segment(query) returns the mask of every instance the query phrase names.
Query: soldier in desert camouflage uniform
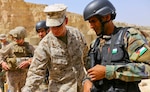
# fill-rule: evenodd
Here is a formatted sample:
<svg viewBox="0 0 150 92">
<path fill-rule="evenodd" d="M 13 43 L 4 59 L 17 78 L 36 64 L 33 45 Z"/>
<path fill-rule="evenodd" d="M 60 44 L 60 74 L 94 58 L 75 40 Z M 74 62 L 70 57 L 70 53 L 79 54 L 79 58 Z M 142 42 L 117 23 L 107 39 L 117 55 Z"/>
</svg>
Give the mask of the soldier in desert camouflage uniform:
<svg viewBox="0 0 150 92">
<path fill-rule="evenodd" d="M 2 49 L 4 49 L 9 43 L 7 40 L 6 34 L 0 34 L 0 39 L 2 46 L 1 50 Z"/>
<path fill-rule="evenodd" d="M 47 26 L 46 25 L 46 21 L 44 20 L 40 20 L 42 21 L 37 22 L 35 28 L 39 38 L 40 38 L 41 41 L 46 35 L 47 35 L 49 31 L 49 27 Z M 42 84 L 40 85 L 39 90 L 36 91 L 42 92 L 46 92 L 48 89 L 48 83 L 49 79 L 48 81 L 49 74 L 48 69 L 47 69 L 45 77 Z"/>
<path fill-rule="evenodd" d="M 13 32 L 14 34 L 15 30 L 13 29 L 11 29 L 8 34 L 7 39 L 9 42 L 14 42 Z"/>
<path fill-rule="evenodd" d="M 27 77 L 25 86 L 22 91 L 23 92 L 34 92 L 34 90 L 38 88 L 38 86 L 42 81 L 44 77 L 47 68 L 48 66 L 49 74 L 50 72 L 49 81 L 48 92 L 82 92 L 82 80 L 85 75 L 83 61 L 84 51 L 86 51 L 87 45 L 84 38 L 82 33 L 77 29 L 72 27 L 66 26 L 68 19 L 66 16 L 66 6 L 62 4 L 55 4 L 53 5 L 48 6 L 44 9 L 44 13 L 45 11 L 47 15 L 47 19 L 46 22 L 47 26 L 50 26 L 50 31 L 41 41 L 34 54 L 33 60 L 29 69 L 28 73 L 28 77 Z"/>
<path fill-rule="evenodd" d="M 138 86 L 138 84 L 141 80 L 146 78 L 150 78 L 150 55 L 149 57 L 150 51 L 150 47 L 149 47 L 146 39 L 141 33 L 138 29 L 132 28 L 128 28 L 116 27 L 112 22 L 116 15 L 114 6 L 107 0 L 93 0 L 85 7 L 84 12 L 84 19 L 89 21 L 91 27 L 96 33 L 98 37 L 93 43 L 89 52 L 90 60 L 93 61 L 89 63 L 91 63 L 90 69 L 87 70 L 88 74 L 84 81 L 83 80 L 84 88 L 84 92 L 140 92 L 140 90 Z"/>
<path fill-rule="evenodd" d="M 1 91 L 0 92 L 2 92 L 4 89 L 4 84 L 6 81 L 5 70 L 4 72 L 0 66 L 0 83 Z M 6 34 L 0 34 L 1 47 L 2 45 L 0 52 L 1 54 L 1 50 L 5 49 L 6 47 L 9 43 L 7 40 Z"/>
<path fill-rule="evenodd" d="M 6 47 L 8 48 L 2 51 L 4 52 L 1 52 L 0 57 L 0 63 L 2 67 L 6 72 L 7 70 L 6 74 L 7 73 L 6 75 L 8 84 L 8 88 L 10 92 L 21 92 L 21 88 L 24 86 L 27 73 L 27 70 L 31 62 L 31 59 L 33 55 L 34 50 L 33 46 L 32 46 L 27 42 L 24 41 L 24 39 L 26 36 L 26 31 L 24 27 L 20 26 L 19 26 L 15 28 L 12 35 L 13 35 L 14 39 L 16 43 L 11 44 Z"/>
</svg>

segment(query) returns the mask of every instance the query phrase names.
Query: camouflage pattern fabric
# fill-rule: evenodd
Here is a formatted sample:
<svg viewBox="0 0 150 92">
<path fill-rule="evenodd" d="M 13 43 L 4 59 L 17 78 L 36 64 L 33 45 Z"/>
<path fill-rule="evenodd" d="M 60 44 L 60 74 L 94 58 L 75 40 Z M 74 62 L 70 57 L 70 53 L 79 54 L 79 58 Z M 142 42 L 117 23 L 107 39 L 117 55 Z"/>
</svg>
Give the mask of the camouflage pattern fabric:
<svg viewBox="0 0 150 92">
<path fill-rule="evenodd" d="M 1 61 L 0 63 L 4 61 L 5 62 L 7 62 L 10 68 L 14 68 L 9 70 L 5 73 L 8 73 L 6 74 L 8 85 L 9 83 L 8 87 L 11 92 L 17 92 L 18 89 L 18 92 L 21 92 L 21 88 L 24 86 L 27 73 L 27 69 L 20 69 L 16 68 L 17 64 L 16 66 L 16 60 L 17 56 L 14 55 L 16 54 L 12 51 L 15 49 L 16 45 L 17 44 L 11 43 L 13 44 L 8 45 L 6 49 L 5 47 L 5 50 L 1 50 L 0 53 L 1 53 L 0 56 L 0 61 Z M 33 46 L 29 45 L 31 44 L 26 44 L 28 45 L 28 51 L 30 51 L 30 53 L 28 53 L 29 54 L 34 53 L 34 49 Z M 27 53 L 26 53 L 25 53 L 24 57 L 28 56 Z M 24 48 L 27 46 L 23 45 Z M 6 61 L 8 60 L 9 62 Z M 26 41 L 25 43 L 27 43 Z M 20 55 L 22 55 L 21 53 Z M 9 64 L 10 63 L 12 64 Z"/>
<path fill-rule="evenodd" d="M 16 70 L 17 69 L 16 58 L 7 58 L 7 60 L 6 60 L 8 65 L 11 71 L 12 70 Z"/>
<path fill-rule="evenodd" d="M 106 65 L 106 73 L 105 77 L 110 80 L 111 79 L 119 79 L 127 82 L 136 81 L 140 81 L 141 79 L 150 78 L 150 58 L 149 53 L 150 55 L 150 49 L 146 41 L 144 36 L 142 35 L 138 29 L 130 28 L 127 32 L 124 38 L 125 45 L 130 57 L 130 60 L 133 62 L 126 65 Z M 135 53 L 137 54 L 134 54 Z"/>
<path fill-rule="evenodd" d="M 6 71 L 5 71 L 0 68 L 0 85 L 2 92 L 4 89 L 4 84 L 6 81 L 6 73 L 5 75 Z M 0 43 L 0 47 L 1 45 L 0 50 L 1 55 L 3 53 L 1 51 L 5 50 L 10 43 L 6 40 L 6 42 L 1 44 Z M 4 39 L 6 39 L 6 35 L 3 34 Z M 2 36 L 2 35 L 1 34 L 1 36 Z"/>
<path fill-rule="evenodd" d="M 8 85 L 8 89 L 12 92 L 21 92 L 21 88 L 25 85 L 25 83 L 27 72 L 27 68 L 26 70 L 22 70 L 10 71 L 7 72 L 8 82 L 7 81 Z"/>
<path fill-rule="evenodd" d="M 1 69 L 0 74 L 0 89 L 3 90 L 4 88 L 4 83 L 6 82 L 6 78 L 4 77 L 6 77 L 5 73 L 6 72 Z"/>
<path fill-rule="evenodd" d="M 0 50 L 2 47 L 1 42 L 0 44 Z"/>
<path fill-rule="evenodd" d="M 31 65 L 28 72 L 28 77 L 27 77 L 25 86 L 22 90 L 22 92 L 33 92 L 37 89 L 39 85 L 43 80 L 47 68 L 49 68 L 50 75 L 49 80 L 48 92 L 82 92 L 82 80 L 85 75 L 83 61 L 83 56 L 86 55 L 86 51 L 88 51 L 84 49 L 88 47 L 87 46 L 84 38 L 83 37 L 83 36 L 77 29 L 70 27 L 67 26 L 67 37 L 68 43 L 66 44 L 60 40 L 55 37 L 51 32 L 51 31 L 42 39 L 35 51 Z M 85 53 L 82 52 L 85 50 Z"/>
</svg>

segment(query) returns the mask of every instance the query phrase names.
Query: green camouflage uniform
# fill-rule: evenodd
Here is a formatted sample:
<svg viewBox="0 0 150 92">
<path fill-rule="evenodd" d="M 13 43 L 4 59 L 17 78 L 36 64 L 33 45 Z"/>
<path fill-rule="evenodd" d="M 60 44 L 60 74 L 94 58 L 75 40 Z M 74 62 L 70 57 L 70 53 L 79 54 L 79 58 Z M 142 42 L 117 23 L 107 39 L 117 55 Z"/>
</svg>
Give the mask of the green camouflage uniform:
<svg viewBox="0 0 150 92">
<path fill-rule="evenodd" d="M 110 80 L 111 79 L 118 79 L 128 82 L 135 81 L 139 81 L 146 78 L 150 78 L 150 58 L 149 53 L 150 55 L 150 49 L 146 41 L 145 42 L 145 37 L 140 33 L 138 29 L 130 28 L 127 33 L 125 37 L 124 38 L 125 46 L 127 47 L 125 47 L 130 57 L 131 61 L 133 61 L 133 63 L 130 63 L 126 65 L 106 65 L 106 73 L 105 77 Z M 142 46 L 146 48 L 147 48 L 147 50 L 144 54 L 140 55 L 138 55 L 138 56 L 133 53 L 137 52 L 135 50 L 139 47 L 141 47 Z"/>
<path fill-rule="evenodd" d="M 148 45 L 149 41 L 146 40 L 146 39 L 138 29 L 130 28 L 129 29 L 123 28 L 117 28 L 115 27 L 114 31 L 115 31 L 113 35 L 112 36 L 104 35 L 100 38 L 100 44 L 98 44 L 99 40 L 98 41 L 98 37 L 95 41 L 92 42 L 90 51 L 89 53 L 90 57 L 88 57 L 89 59 L 86 64 L 87 68 L 88 69 L 93 66 L 93 63 L 91 62 L 94 62 L 94 65 L 97 64 L 105 65 L 106 67 L 105 78 L 101 79 L 102 80 L 94 81 L 93 84 L 92 91 L 90 92 L 140 92 L 138 85 L 138 84 L 141 80 L 146 78 L 150 78 L 150 58 L 149 56 L 150 52 L 150 48 Z M 84 79 L 89 79 L 89 76 L 86 76 L 88 77 Z M 96 57 L 91 56 L 93 55 L 92 53 L 94 53 L 94 55 Z M 95 48 L 94 52 L 92 48 Z M 95 43 L 97 43 L 97 44 L 96 46 Z"/>
<path fill-rule="evenodd" d="M 48 67 L 50 75 L 49 80 L 48 92 L 82 92 L 82 80 L 85 75 L 83 62 L 84 50 L 86 51 L 88 51 L 84 49 L 88 47 L 87 46 L 84 39 L 82 34 L 76 29 L 71 27 L 67 27 L 67 44 L 62 41 L 54 36 L 51 31 L 42 39 L 34 53 L 34 55 L 33 60 L 29 69 L 28 74 L 26 81 L 25 87 L 23 88 L 22 92 L 33 92 L 37 89 L 39 85 L 42 81 L 45 76 L 45 74 L 47 67 Z"/>
</svg>

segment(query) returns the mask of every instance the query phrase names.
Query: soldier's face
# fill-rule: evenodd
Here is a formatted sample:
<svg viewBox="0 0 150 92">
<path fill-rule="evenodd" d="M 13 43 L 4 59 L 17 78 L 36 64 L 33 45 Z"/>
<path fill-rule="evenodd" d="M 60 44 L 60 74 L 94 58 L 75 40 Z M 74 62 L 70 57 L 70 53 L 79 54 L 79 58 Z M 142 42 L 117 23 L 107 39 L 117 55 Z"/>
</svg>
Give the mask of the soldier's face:
<svg viewBox="0 0 150 92">
<path fill-rule="evenodd" d="M 38 36 L 42 39 L 46 34 L 46 30 L 43 28 L 42 28 L 38 30 Z"/>
<path fill-rule="evenodd" d="M 97 17 L 95 16 L 94 16 L 89 19 L 90 27 L 97 33 L 95 34 L 100 34 L 101 32 L 101 24 Z"/>
<path fill-rule="evenodd" d="M 66 27 L 65 26 L 67 23 L 67 19 L 65 19 L 63 23 L 59 26 L 54 27 L 50 27 L 51 30 L 54 35 L 54 36 L 58 37 L 65 36 L 66 32 Z"/>
<path fill-rule="evenodd" d="M 19 38 L 21 39 L 14 38 L 16 39 L 14 39 L 15 41 L 18 45 L 22 45 L 24 43 L 24 39 Z"/>
</svg>

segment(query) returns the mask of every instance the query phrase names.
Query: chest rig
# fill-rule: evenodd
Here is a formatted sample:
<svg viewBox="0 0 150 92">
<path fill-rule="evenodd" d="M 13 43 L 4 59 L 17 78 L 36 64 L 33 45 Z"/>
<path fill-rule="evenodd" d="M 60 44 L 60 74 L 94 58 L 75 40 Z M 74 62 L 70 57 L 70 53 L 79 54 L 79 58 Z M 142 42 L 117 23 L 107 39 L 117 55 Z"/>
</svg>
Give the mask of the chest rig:
<svg viewBox="0 0 150 92">
<path fill-rule="evenodd" d="M 32 53 L 30 49 L 29 50 L 29 45 L 26 41 L 23 45 L 18 45 L 16 44 L 13 49 L 13 53 L 15 56 L 16 57 L 31 57 L 32 55 Z"/>
<path fill-rule="evenodd" d="M 129 63 L 129 57 L 127 52 L 125 48 L 124 39 L 123 39 L 126 32 L 127 28 L 115 28 L 115 30 L 111 37 L 112 38 L 107 39 L 101 38 L 103 37 L 98 37 L 95 41 L 95 42 L 91 48 L 90 47 L 89 55 L 88 55 L 90 58 L 90 67 L 92 67 L 96 65 L 97 64 L 105 65 L 109 65 L 124 64 Z M 100 43 L 100 39 L 104 39 L 105 41 L 102 46 Z"/>
<path fill-rule="evenodd" d="M 127 52 L 125 48 L 124 39 L 123 39 L 125 34 L 127 30 L 127 28 L 116 28 L 114 32 L 114 34 L 112 34 L 111 39 L 107 40 L 105 40 L 105 42 L 103 46 L 100 47 L 102 48 L 100 52 L 101 52 L 101 60 L 100 64 L 105 65 L 115 65 L 119 64 L 120 65 L 124 64 L 129 63 L 129 57 Z"/>
<path fill-rule="evenodd" d="M 6 60 L 8 65 L 11 71 L 12 70 L 17 70 L 18 65 L 22 62 L 27 60 L 31 57 L 33 56 L 31 50 L 29 48 L 29 43 L 25 42 L 24 42 L 24 44 L 20 46 L 20 45 L 15 44 L 12 51 L 12 55 L 9 56 Z"/>
</svg>

